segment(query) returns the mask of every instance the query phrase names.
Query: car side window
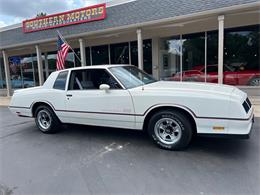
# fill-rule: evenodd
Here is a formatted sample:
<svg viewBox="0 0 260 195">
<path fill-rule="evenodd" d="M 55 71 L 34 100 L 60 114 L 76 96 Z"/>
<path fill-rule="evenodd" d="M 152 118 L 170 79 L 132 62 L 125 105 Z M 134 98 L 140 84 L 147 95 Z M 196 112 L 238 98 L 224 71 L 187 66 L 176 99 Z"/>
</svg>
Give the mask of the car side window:
<svg viewBox="0 0 260 195">
<path fill-rule="evenodd" d="M 102 84 L 108 84 L 110 87 L 110 89 L 122 89 L 122 88 L 116 80 L 104 69 L 85 69 L 83 70 L 73 70 L 71 73 L 71 75 L 69 85 L 69 90 L 88 90 L 99 89 L 99 86 Z"/>
<path fill-rule="evenodd" d="M 54 89 L 65 90 L 66 83 L 67 79 L 68 71 L 62 71 L 64 72 L 60 72 L 56 79 L 54 84 L 53 87 Z"/>
</svg>

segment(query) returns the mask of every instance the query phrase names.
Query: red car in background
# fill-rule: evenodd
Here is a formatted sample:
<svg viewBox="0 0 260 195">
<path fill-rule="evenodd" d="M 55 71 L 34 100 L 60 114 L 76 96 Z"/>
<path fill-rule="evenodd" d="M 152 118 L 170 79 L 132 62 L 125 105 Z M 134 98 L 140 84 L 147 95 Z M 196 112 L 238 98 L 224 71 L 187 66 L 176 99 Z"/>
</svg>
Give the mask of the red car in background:
<svg viewBox="0 0 260 195">
<path fill-rule="evenodd" d="M 243 85 L 256 86 L 260 86 L 260 71 L 258 70 L 244 70 L 244 69 L 243 65 L 238 68 L 233 67 L 226 65 L 224 65 L 224 72 L 223 74 L 224 84 L 231 85 Z M 190 81 L 205 82 L 205 67 L 204 65 L 200 65 L 198 66 L 194 66 L 192 70 L 184 71 L 183 70 L 182 76 L 182 80 L 185 81 Z M 209 82 L 214 83 L 218 83 L 218 65 L 208 65 L 207 68 L 206 81 Z M 180 73 L 173 74 L 170 80 L 179 81 L 180 81 Z"/>
</svg>

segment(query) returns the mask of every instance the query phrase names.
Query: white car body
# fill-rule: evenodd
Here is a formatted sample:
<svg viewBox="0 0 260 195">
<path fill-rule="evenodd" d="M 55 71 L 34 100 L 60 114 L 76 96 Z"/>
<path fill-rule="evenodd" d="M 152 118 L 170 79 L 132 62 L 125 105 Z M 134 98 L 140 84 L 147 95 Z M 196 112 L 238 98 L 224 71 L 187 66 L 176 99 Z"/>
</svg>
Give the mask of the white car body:
<svg viewBox="0 0 260 195">
<path fill-rule="evenodd" d="M 129 89 L 113 90 L 68 90 L 69 80 L 71 71 L 85 69 L 105 69 L 112 74 L 108 68 L 113 67 L 117 65 L 103 65 L 99 66 L 92 66 L 67 69 L 68 73 L 67 81 L 65 90 L 52 89 L 58 74 L 63 71 L 53 72 L 43 86 L 19 90 L 15 91 L 9 107 L 11 111 L 19 116 L 33 117 L 34 104 L 41 102 L 49 105 L 62 123 L 70 123 L 132 129 L 143 130 L 146 117 L 155 109 L 163 107 L 168 107 L 181 109 L 190 115 L 195 122 L 197 134 L 228 135 L 235 135 L 248 136 L 251 130 L 253 121 L 253 108 L 250 104 L 250 108 L 247 113 L 242 105 L 247 100 L 247 94 L 235 87 L 224 85 L 187 82 L 161 81 Z"/>
</svg>

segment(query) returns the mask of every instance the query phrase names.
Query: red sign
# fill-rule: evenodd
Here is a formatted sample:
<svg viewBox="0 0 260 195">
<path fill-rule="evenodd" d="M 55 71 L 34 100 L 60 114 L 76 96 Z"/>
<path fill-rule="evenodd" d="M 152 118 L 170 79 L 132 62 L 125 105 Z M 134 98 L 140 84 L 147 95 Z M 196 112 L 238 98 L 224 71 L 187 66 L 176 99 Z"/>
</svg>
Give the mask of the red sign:
<svg viewBox="0 0 260 195">
<path fill-rule="evenodd" d="M 48 15 L 46 16 L 32 19 L 23 21 L 23 32 L 28 33 L 26 32 L 31 32 L 43 30 L 65 26 L 75 24 L 87 22 L 100 20 L 105 19 L 106 15 L 106 5 L 104 4 L 100 4 L 93 6 L 79 9 L 61 13 L 57 14 Z"/>
</svg>

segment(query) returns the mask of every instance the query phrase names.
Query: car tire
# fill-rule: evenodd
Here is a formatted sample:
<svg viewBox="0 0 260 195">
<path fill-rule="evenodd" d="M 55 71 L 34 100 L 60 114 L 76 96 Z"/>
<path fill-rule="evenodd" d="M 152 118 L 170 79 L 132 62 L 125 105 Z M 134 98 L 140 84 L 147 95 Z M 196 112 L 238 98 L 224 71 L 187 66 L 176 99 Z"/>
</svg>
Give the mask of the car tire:
<svg viewBox="0 0 260 195">
<path fill-rule="evenodd" d="M 35 121 L 36 125 L 39 129 L 42 132 L 48 134 L 56 133 L 61 125 L 61 123 L 57 116 L 56 115 L 50 107 L 42 105 L 37 108 L 35 114 Z"/>
<path fill-rule="evenodd" d="M 256 77 L 256 78 L 251 79 L 249 83 L 249 86 L 260 86 L 260 77 Z"/>
<path fill-rule="evenodd" d="M 191 122 L 189 120 L 184 114 L 178 111 L 170 110 L 165 110 L 157 113 L 152 116 L 149 122 L 148 127 L 148 132 L 150 136 L 154 142 L 156 144 L 161 148 L 169 150 L 182 150 L 186 148 L 189 144 L 191 141 L 193 134 Z"/>
</svg>

